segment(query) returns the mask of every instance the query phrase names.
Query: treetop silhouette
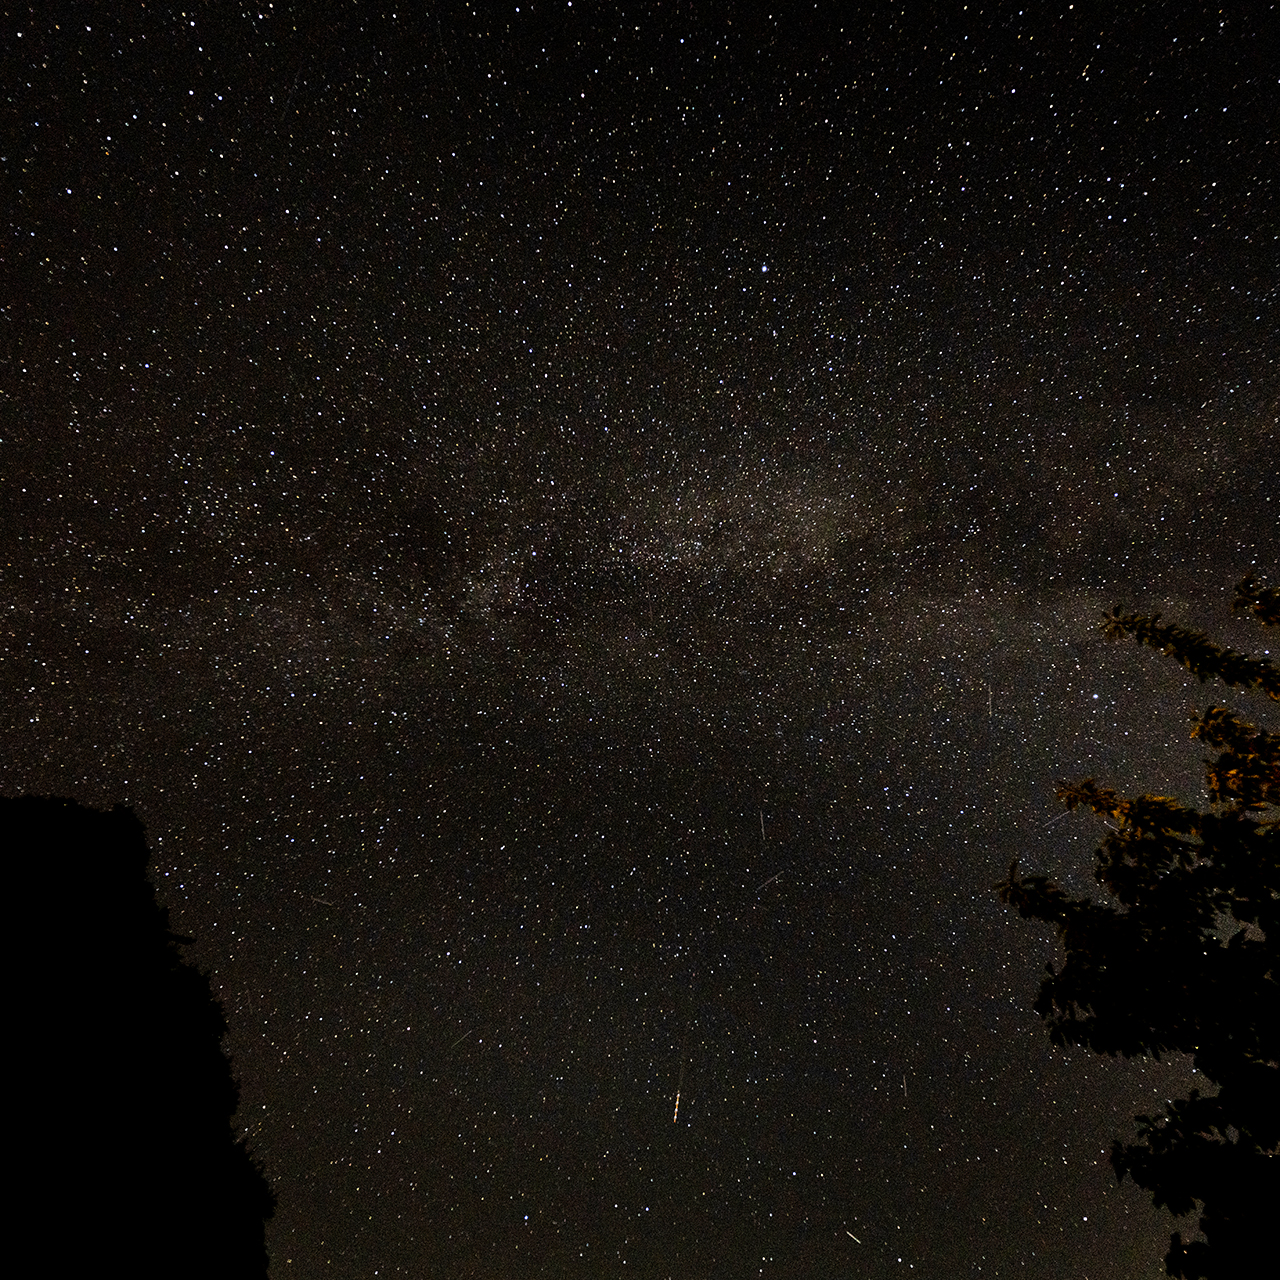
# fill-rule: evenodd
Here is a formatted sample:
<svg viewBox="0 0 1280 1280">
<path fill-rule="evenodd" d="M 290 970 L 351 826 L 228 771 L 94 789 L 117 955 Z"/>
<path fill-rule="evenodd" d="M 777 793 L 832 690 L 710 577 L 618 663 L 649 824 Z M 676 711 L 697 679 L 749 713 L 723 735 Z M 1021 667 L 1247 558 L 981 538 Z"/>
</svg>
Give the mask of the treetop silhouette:
<svg viewBox="0 0 1280 1280">
<path fill-rule="evenodd" d="M 1021 916 L 1053 924 L 1066 956 L 1060 968 L 1049 967 L 1034 1005 L 1056 1046 L 1076 1044 L 1113 1057 L 1188 1053 L 1199 1073 L 1219 1091 L 1171 1102 L 1162 1118 L 1137 1117 L 1138 1142 L 1114 1142 L 1110 1158 L 1118 1177 L 1130 1176 L 1176 1216 L 1185 1216 L 1199 1201 L 1201 1240 L 1187 1242 L 1175 1231 L 1165 1260 L 1168 1274 L 1190 1280 L 1245 1274 L 1262 1254 L 1264 1225 L 1280 1200 L 1280 987 L 1277 961 L 1280 909 L 1280 735 L 1259 728 L 1226 707 L 1213 705 L 1195 720 L 1190 737 L 1218 753 L 1205 762 L 1207 805 L 1202 810 L 1160 794 L 1127 798 L 1091 779 L 1057 786 L 1067 810 L 1085 808 L 1115 823 L 1095 853 L 1095 880 L 1109 893 L 1110 905 L 1073 897 L 1043 875 L 1022 876 L 1015 860 L 996 890 Z M 1198 677 L 1280 697 L 1280 668 L 1267 658 L 1248 658 L 1195 632 L 1116 608 L 1102 623 L 1107 636 L 1133 638 L 1172 657 Z M 1238 585 L 1235 606 L 1268 626 L 1280 625 L 1280 593 L 1249 576 Z"/>
<path fill-rule="evenodd" d="M 0 799 L 0 828 L 12 911 L 7 931 L 14 984 L 10 1002 L 17 1052 L 11 1065 L 10 1152 L 16 1174 L 12 1220 L 27 1241 L 31 1273 L 88 1276 L 113 1263 L 130 1277 L 266 1278 L 264 1223 L 273 1213 L 274 1195 L 232 1124 L 239 1092 L 221 1043 L 227 1024 L 206 976 L 183 959 L 175 936 L 146 876 L 149 855 L 142 823 L 121 805 L 105 813 L 57 798 Z"/>
</svg>

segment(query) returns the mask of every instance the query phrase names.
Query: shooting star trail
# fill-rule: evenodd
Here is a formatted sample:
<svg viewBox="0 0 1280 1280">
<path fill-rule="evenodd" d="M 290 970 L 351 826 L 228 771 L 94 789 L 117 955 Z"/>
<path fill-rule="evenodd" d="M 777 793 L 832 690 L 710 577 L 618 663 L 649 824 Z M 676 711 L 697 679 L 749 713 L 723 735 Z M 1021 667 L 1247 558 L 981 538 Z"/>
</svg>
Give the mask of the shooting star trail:
<svg viewBox="0 0 1280 1280">
<path fill-rule="evenodd" d="M 686 1028 L 685 1039 L 681 1051 L 681 1058 L 673 1116 L 673 1124 L 678 1121 L 679 1108 L 685 1070 L 685 1063 L 687 1055 L 687 1043 L 688 1031 Z"/>
<path fill-rule="evenodd" d="M 465 1032 L 454 1041 L 449 1047 L 450 1049 L 454 1048 L 469 1036 L 473 1034 L 476 1029 L 472 1028 Z"/>
<path fill-rule="evenodd" d="M 846 1234 L 857 1243 L 861 1244 L 862 1242 L 851 1232 L 846 1229 Z"/>
<path fill-rule="evenodd" d="M 757 888 L 757 892 L 761 891 L 764 888 L 778 879 L 784 872 L 780 871 L 762 883 Z"/>
</svg>

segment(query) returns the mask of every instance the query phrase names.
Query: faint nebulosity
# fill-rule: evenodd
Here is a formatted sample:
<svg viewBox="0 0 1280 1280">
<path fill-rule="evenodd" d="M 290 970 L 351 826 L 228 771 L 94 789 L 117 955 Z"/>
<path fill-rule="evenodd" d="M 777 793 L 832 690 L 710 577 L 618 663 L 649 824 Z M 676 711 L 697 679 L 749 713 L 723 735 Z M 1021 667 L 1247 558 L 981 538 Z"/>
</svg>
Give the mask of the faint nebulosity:
<svg viewBox="0 0 1280 1280">
<path fill-rule="evenodd" d="M 992 889 L 1015 853 L 1082 893 L 1099 827 L 1055 808 L 1053 782 L 1097 773 L 1123 788 L 1199 794 L 1201 766 L 1186 717 L 1204 691 L 1154 656 L 1103 641 L 1097 618 L 1114 604 L 1160 610 L 1247 649 L 1258 637 L 1229 614 L 1232 584 L 1251 566 L 1274 579 L 1277 554 L 1274 14 L 1178 4 L 1094 16 L 1081 6 L 884 10 L 578 4 L 37 7 L 7 24 L 9 283 L 4 306 L 4 789 L 136 807 L 157 855 L 159 895 L 223 999 L 241 1091 L 240 1121 L 279 1198 L 267 1240 L 276 1276 L 898 1276 L 1159 1277 L 1172 1220 L 1106 1165 L 1111 1138 L 1188 1086 L 1185 1062 L 1111 1062 L 1050 1049 L 1029 1004 L 1053 945 L 1007 915 Z"/>
</svg>

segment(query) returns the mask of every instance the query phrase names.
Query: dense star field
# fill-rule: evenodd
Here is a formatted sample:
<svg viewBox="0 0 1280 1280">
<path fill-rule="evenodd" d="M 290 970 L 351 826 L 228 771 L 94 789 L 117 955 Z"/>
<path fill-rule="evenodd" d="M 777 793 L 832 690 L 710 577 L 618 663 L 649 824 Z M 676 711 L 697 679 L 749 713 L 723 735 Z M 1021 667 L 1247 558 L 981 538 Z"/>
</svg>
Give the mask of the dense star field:
<svg viewBox="0 0 1280 1280">
<path fill-rule="evenodd" d="M 1054 781 L 1097 774 L 1123 787 L 1200 796 L 1201 751 L 1187 740 L 1188 711 L 1218 696 L 1155 655 L 1102 640 L 1097 619 L 1115 603 L 1164 613 L 1257 652 L 1261 635 L 1230 616 L 1231 586 L 1251 566 L 1276 581 L 1278 493 L 1276 10 L 1254 5 L 860 7 L 542 3 L 430 6 L 44 3 L 4 22 L 6 281 L 1 309 L 4 649 L 0 789 L 133 805 L 149 830 L 159 894 L 225 1003 L 245 1128 L 280 1200 L 268 1234 L 273 1277 L 328 1277 L 1160 1277 L 1172 1219 L 1106 1164 L 1110 1140 L 1190 1084 L 1190 1067 L 1052 1050 L 1030 1006 L 1053 941 L 1002 908 L 992 888 L 1014 856 L 1083 892 L 1100 823 L 1056 808 Z"/>
</svg>

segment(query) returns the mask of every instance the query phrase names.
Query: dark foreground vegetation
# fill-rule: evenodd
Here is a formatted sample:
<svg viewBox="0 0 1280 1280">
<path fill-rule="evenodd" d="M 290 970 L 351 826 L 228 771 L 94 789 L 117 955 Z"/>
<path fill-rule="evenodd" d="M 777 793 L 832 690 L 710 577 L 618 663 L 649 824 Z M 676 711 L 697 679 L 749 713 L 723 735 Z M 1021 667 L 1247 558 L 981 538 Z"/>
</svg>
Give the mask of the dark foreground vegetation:
<svg viewBox="0 0 1280 1280">
<path fill-rule="evenodd" d="M 1193 1280 L 1257 1275 L 1261 1259 L 1273 1255 L 1273 1220 L 1280 1203 L 1280 997 L 1277 957 L 1280 915 L 1280 736 L 1258 728 L 1230 708 L 1214 705 L 1196 719 L 1190 736 L 1215 754 L 1206 761 L 1206 805 L 1196 808 L 1159 794 L 1127 798 L 1092 780 L 1058 787 L 1067 809 L 1088 808 L 1115 825 L 1096 852 L 1095 878 L 1112 900 L 1074 899 L 1044 876 L 1022 876 L 1015 861 L 998 893 L 1024 916 L 1054 925 L 1066 958 L 1044 978 L 1035 1007 L 1057 1045 L 1077 1044 L 1115 1057 L 1186 1053 L 1211 1090 L 1170 1102 L 1162 1117 L 1137 1116 L 1137 1142 L 1114 1142 L 1110 1159 L 1118 1177 L 1130 1177 L 1179 1218 L 1199 1207 L 1200 1240 L 1173 1233 L 1165 1262 L 1168 1275 Z M 1118 609 L 1103 623 L 1112 638 L 1129 637 L 1167 654 L 1204 681 L 1213 680 L 1280 699 L 1280 666 L 1224 648 L 1203 635 Z M 1267 628 L 1280 624 L 1280 593 L 1248 577 L 1237 588 L 1236 608 L 1252 613 Z"/>
<path fill-rule="evenodd" d="M 227 1025 L 206 977 L 181 958 L 180 946 L 147 878 L 148 849 L 142 825 L 128 808 L 97 812 L 66 800 L 28 797 L 0 800 L 0 848 L 5 849 L 11 1002 L 10 1169 L 15 1181 L 10 1221 L 31 1275 L 87 1276 L 117 1272 L 132 1277 L 266 1277 L 265 1225 L 275 1198 L 232 1124 L 239 1092 L 220 1042 Z"/>
</svg>

